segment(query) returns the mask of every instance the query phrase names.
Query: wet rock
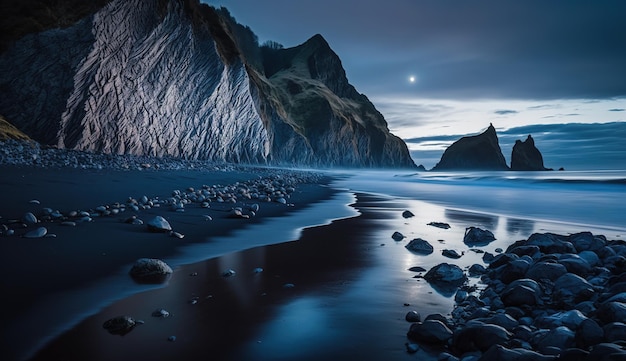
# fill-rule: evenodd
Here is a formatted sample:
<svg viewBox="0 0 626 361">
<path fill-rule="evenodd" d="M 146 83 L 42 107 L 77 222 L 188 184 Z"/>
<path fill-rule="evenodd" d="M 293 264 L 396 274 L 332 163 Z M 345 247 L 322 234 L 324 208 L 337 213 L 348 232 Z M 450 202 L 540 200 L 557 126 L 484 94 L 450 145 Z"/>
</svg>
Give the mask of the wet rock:
<svg viewBox="0 0 626 361">
<path fill-rule="evenodd" d="M 152 284 L 165 282 L 173 272 L 171 268 L 166 263 L 159 259 L 141 258 L 135 262 L 130 271 L 129 274 L 136 282 Z"/>
<path fill-rule="evenodd" d="M 622 346 L 612 343 L 601 343 L 594 346 L 590 351 L 587 360 L 600 361 L 610 361 L 619 360 L 621 361 L 626 360 L 626 349 Z"/>
<path fill-rule="evenodd" d="M 568 308 L 573 308 L 577 303 L 588 300 L 594 293 L 593 287 L 583 278 L 572 273 L 567 273 L 556 280 L 554 285 L 553 302 L 557 304 L 560 304 Z"/>
<path fill-rule="evenodd" d="M 164 309 L 162 308 L 161 308 L 152 312 L 151 316 L 153 317 L 157 317 L 166 318 L 170 316 L 170 313 Z"/>
<path fill-rule="evenodd" d="M 453 347 L 463 353 L 475 351 L 485 352 L 494 345 L 505 345 L 509 340 L 512 335 L 505 329 L 503 327 L 491 324 L 487 324 L 477 321 L 470 321 L 465 327 L 461 327 L 455 330 L 453 338 Z"/>
<path fill-rule="evenodd" d="M 236 271 L 232 270 L 233 269 L 229 269 L 223 272 L 222 273 L 222 277 L 231 277 L 235 275 L 236 275 Z"/>
<path fill-rule="evenodd" d="M 604 334 L 604 338 L 605 342 L 613 342 L 613 343 L 621 341 L 626 341 L 626 324 L 619 322 L 611 322 L 613 323 L 606 324 L 603 328 Z"/>
<path fill-rule="evenodd" d="M 525 243 L 527 245 L 533 245 L 538 246 L 541 252 L 548 254 L 576 253 L 576 250 L 572 243 L 568 242 L 566 237 L 550 233 L 536 233 L 531 235 Z"/>
<path fill-rule="evenodd" d="M 417 254 L 423 255 L 427 255 L 433 253 L 433 246 L 427 241 L 420 238 L 416 238 L 416 239 L 411 240 L 405 247 L 410 251 Z"/>
<path fill-rule="evenodd" d="M 39 227 L 35 229 L 28 232 L 23 235 L 24 238 L 40 238 L 45 237 L 48 232 L 46 227 Z"/>
<path fill-rule="evenodd" d="M 414 343 L 407 343 L 409 342 L 405 343 L 406 348 L 408 353 L 412 354 L 417 352 L 418 350 L 419 352 L 419 345 L 418 345 Z"/>
<path fill-rule="evenodd" d="M 567 273 L 567 270 L 564 265 L 558 263 L 552 262 L 547 262 L 543 261 L 541 262 L 537 262 L 531 266 L 528 270 L 526 274 L 526 278 L 532 279 L 536 281 L 543 279 L 547 279 L 553 282 L 557 280 L 560 277 Z"/>
<path fill-rule="evenodd" d="M 556 360 L 556 356 L 551 356 L 543 355 L 534 351 L 521 348 L 509 349 L 501 345 L 494 345 L 487 350 L 479 359 L 479 361 L 547 361 Z"/>
<path fill-rule="evenodd" d="M 501 299 L 505 306 L 533 306 L 539 303 L 540 293 L 540 286 L 533 279 L 521 279 L 512 282 L 502 291 Z"/>
<path fill-rule="evenodd" d="M 626 320 L 626 303 L 618 302 L 604 302 L 597 310 L 596 316 L 602 323 L 621 322 Z"/>
<path fill-rule="evenodd" d="M 530 265 L 528 261 L 522 259 L 518 259 L 510 262 L 503 266 L 498 272 L 498 279 L 502 281 L 503 283 L 508 284 L 518 279 L 524 278 L 528 269 L 529 269 Z"/>
<path fill-rule="evenodd" d="M 108 320 L 103 323 L 103 328 L 107 330 L 111 334 L 123 336 L 132 331 L 137 324 L 133 318 L 129 316 L 117 316 L 119 317 L 112 318 Z"/>
<path fill-rule="evenodd" d="M 468 270 L 469 275 L 472 276 L 478 276 L 482 275 L 486 273 L 486 271 L 485 267 L 479 264 L 473 264 Z"/>
<path fill-rule="evenodd" d="M 409 218 L 414 217 L 414 215 L 411 211 L 407 210 L 406 210 L 402 212 L 402 217 L 405 218 Z"/>
<path fill-rule="evenodd" d="M 448 223 L 440 222 L 430 222 L 426 225 L 428 225 L 439 228 L 443 229 L 447 229 L 451 228 L 449 224 Z"/>
<path fill-rule="evenodd" d="M 416 311 L 409 311 L 405 316 L 405 320 L 408 322 L 420 322 L 421 320 L 421 315 Z"/>
<path fill-rule="evenodd" d="M 442 251 L 442 255 L 446 257 L 454 259 L 458 259 L 461 258 L 462 255 L 457 252 L 456 250 L 445 249 Z"/>
<path fill-rule="evenodd" d="M 573 331 L 568 328 L 564 326 L 559 326 L 549 331 L 544 335 L 540 339 L 537 344 L 537 348 L 539 352 L 548 353 L 550 352 L 546 352 L 548 348 L 553 347 L 559 350 L 563 350 L 574 346 L 574 339 L 575 335 Z"/>
<path fill-rule="evenodd" d="M 552 329 L 561 326 L 565 326 L 570 329 L 575 330 L 579 328 L 580 326 L 587 318 L 583 313 L 578 310 L 571 310 L 567 311 L 563 311 L 538 317 L 535 320 L 535 326 L 542 328 Z"/>
<path fill-rule="evenodd" d="M 415 266 L 410 268 L 407 270 L 414 272 L 426 272 L 426 269 L 422 267 L 418 266 Z"/>
<path fill-rule="evenodd" d="M 464 283 L 467 279 L 467 278 L 462 269 L 456 265 L 446 263 L 442 263 L 431 268 L 425 275 L 424 278 L 428 281 L 432 283 L 446 283 L 456 285 L 460 285 Z"/>
<path fill-rule="evenodd" d="M 453 333 L 443 322 L 436 320 L 426 320 L 423 322 L 418 322 L 412 324 L 408 333 L 407 332 L 407 337 L 412 340 L 418 342 L 422 342 L 430 344 L 442 344 L 448 341 L 452 337 Z"/>
<path fill-rule="evenodd" d="M 564 265 L 568 272 L 578 275 L 582 277 L 586 277 L 590 273 L 591 269 L 591 265 L 585 260 L 576 254 L 564 254 L 559 257 L 558 263 Z"/>
<path fill-rule="evenodd" d="M 402 233 L 395 231 L 392 235 L 392 239 L 394 239 L 396 241 L 400 241 L 404 239 L 405 237 Z"/>
<path fill-rule="evenodd" d="M 598 251 L 606 245 L 606 239 L 601 236 L 595 236 L 589 232 L 583 232 L 579 233 L 570 235 L 568 239 L 574 246 L 577 252 L 586 251 Z"/>
<path fill-rule="evenodd" d="M 146 223 L 148 230 L 152 232 L 168 232 L 172 231 L 172 228 L 167 220 L 161 216 L 157 216 L 152 219 Z"/>
<path fill-rule="evenodd" d="M 490 243 L 496 239 L 492 232 L 488 230 L 484 230 L 480 228 L 474 226 L 466 228 L 464 236 L 463 242 L 469 246 L 484 246 Z"/>
<path fill-rule="evenodd" d="M 32 213 L 30 212 L 28 212 L 23 215 L 22 220 L 25 224 L 36 224 L 38 221 L 37 217 Z"/>
</svg>

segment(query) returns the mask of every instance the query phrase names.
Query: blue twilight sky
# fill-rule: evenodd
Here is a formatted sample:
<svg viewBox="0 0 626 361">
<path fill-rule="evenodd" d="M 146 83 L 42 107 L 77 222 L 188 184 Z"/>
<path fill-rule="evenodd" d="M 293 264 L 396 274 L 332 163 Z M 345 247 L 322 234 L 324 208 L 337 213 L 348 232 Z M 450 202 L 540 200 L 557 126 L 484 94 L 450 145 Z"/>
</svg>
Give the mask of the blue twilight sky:
<svg viewBox="0 0 626 361">
<path fill-rule="evenodd" d="M 385 117 L 392 132 L 406 140 L 417 163 L 423 163 L 428 168 L 435 164 L 420 161 L 424 151 L 441 153 L 457 136 L 480 133 L 492 122 L 500 134 L 515 128 L 536 124 L 597 123 L 626 122 L 626 0 L 587 1 L 579 0 L 474 0 L 350 0 L 202 0 L 212 5 L 226 7 L 240 24 L 249 26 L 258 36 L 261 43 L 272 39 L 288 47 L 298 45 L 317 33 L 321 33 L 341 59 L 350 83 L 367 96 Z M 424 143 L 425 138 L 453 135 L 451 140 Z M 611 133 L 611 126 L 605 126 L 607 136 Z M 616 150 L 626 153 L 626 145 Z M 505 155 L 511 151 L 502 146 Z M 582 131 L 574 127 L 566 130 Z M 544 152 L 538 140 L 537 146 Z"/>
</svg>

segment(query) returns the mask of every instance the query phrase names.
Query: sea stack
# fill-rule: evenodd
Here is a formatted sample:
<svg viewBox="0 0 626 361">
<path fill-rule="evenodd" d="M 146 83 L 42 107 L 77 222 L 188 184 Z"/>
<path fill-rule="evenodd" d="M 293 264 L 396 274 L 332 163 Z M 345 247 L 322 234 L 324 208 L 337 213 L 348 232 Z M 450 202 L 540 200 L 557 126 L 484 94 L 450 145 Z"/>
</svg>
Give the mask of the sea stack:
<svg viewBox="0 0 626 361">
<path fill-rule="evenodd" d="M 537 171 L 552 170 L 544 167 L 543 159 L 542 155 L 535 145 L 534 140 L 530 134 L 525 141 L 517 140 L 516 141 L 512 151 L 511 160 L 511 170 L 520 171 Z"/>
<path fill-rule="evenodd" d="M 467 136 L 460 139 L 447 148 L 438 164 L 432 170 L 436 171 L 457 170 L 509 170 L 505 159 L 500 148 L 495 128 L 491 125 L 481 134 L 473 136 Z"/>
</svg>

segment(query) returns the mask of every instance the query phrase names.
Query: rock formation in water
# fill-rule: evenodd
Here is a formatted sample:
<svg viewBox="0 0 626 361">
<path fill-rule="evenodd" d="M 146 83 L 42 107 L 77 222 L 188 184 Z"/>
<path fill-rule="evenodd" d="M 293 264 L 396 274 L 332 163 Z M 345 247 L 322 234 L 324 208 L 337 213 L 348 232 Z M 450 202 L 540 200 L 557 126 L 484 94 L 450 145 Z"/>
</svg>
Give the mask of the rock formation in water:
<svg viewBox="0 0 626 361">
<path fill-rule="evenodd" d="M 479 135 L 463 137 L 446 149 L 440 161 L 432 170 L 438 171 L 453 170 L 509 170 L 499 144 L 495 128 L 490 124 L 486 131 Z"/>
<path fill-rule="evenodd" d="M 511 170 L 522 171 L 537 171 L 552 170 L 544 167 L 543 159 L 542 155 L 535 145 L 534 140 L 530 134 L 525 141 L 517 140 L 516 141 L 512 151 L 511 160 Z"/>
<path fill-rule="evenodd" d="M 404 142 L 390 133 L 383 117 L 366 97 L 349 84 L 339 58 L 319 34 L 300 45 L 289 49 L 259 48 L 256 37 L 250 29 L 237 23 L 225 9 L 216 9 L 195 0 L 110 0 L 90 1 L 95 12 L 72 23 L 27 35 L 13 41 L 3 40 L 0 56 L 0 111 L 22 131 L 41 143 L 67 148 L 116 154 L 131 154 L 283 165 L 370 167 L 415 167 Z M 74 0 L 61 0 L 61 5 Z"/>
</svg>

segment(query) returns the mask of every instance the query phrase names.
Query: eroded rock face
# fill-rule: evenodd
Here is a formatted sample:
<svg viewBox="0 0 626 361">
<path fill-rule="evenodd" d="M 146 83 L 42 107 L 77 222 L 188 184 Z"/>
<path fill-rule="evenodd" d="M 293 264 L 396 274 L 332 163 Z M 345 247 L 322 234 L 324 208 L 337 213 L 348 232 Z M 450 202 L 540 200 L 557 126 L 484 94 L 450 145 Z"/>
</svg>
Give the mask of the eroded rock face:
<svg viewBox="0 0 626 361">
<path fill-rule="evenodd" d="M 290 65 L 280 67 L 269 76 L 261 64 L 258 45 L 245 39 L 254 37 L 225 12 L 191 0 L 113 0 L 93 14 L 64 29 L 53 29 L 24 37 L 0 55 L 0 88 L 4 89 L 0 102 L 0 112 L 18 128 L 39 142 L 64 148 L 119 154 L 163 156 L 236 162 L 326 166 L 415 167 L 404 142 L 390 133 L 384 119 L 364 95 L 360 94 L 349 84 L 339 59 L 320 35 L 315 36 L 300 46 L 285 50 L 279 56 Z"/>
<path fill-rule="evenodd" d="M 509 170 L 505 159 L 500 148 L 495 128 L 491 124 L 484 133 L 477 135 L 464 137 L 454 143 L 446 149 L 440 161 L 433 169 L 434 171 L 455 170 Z"/>
<path fill-rule="evenodd" d="M 525 141 L 516 140 L 515 145 L 513 146 L 511 158 L 511 170 L 520 171 L 539 171 L 550 170 L 544 167 L 543 159 L 542 155 L 535 145 L 534 140 L 530 134 Z"/>
</svg>

